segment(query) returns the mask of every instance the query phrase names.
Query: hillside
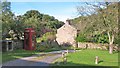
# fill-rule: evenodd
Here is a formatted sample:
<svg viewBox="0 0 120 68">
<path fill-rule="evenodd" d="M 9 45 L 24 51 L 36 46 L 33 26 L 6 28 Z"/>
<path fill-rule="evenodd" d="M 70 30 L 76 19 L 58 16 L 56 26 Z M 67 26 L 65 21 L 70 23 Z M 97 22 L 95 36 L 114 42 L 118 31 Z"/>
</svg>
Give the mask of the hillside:
<svg viewBox="0 0 120 68">
<path fill-rule="evenodd" d="M 104 37 L 107 33 L 109 31 L 111 35 L 114 34 L 115 36 L 115 40 L 119 38 L 117 38 L 118 28 L 118 3 L 111 3 L 113 4 L 108 4 L 110 5 L 106 6 L 106 8 L 101 8 L 96 10 L 96 13 L 90 15 L 84 16 L 79 16 L 78 18 L 72 19 L 72 21 L 71 25 L 72 25 L 77 28 L 80 32 L 79 31 L 80 36 L 81 34 L 85 35 L 86 38 L 91 39 L 92 39 L 93 41 L 91 42 L 96 41 L 94 40 L 93 40 L 96 35 L 98 35 L 96 36 L 100 35 L 99 38 L 103 33 Z M 108 35 L 107 38 L 108 40 Z M 102 38 L 104 39 L 103 36 Z"/>
</svg>

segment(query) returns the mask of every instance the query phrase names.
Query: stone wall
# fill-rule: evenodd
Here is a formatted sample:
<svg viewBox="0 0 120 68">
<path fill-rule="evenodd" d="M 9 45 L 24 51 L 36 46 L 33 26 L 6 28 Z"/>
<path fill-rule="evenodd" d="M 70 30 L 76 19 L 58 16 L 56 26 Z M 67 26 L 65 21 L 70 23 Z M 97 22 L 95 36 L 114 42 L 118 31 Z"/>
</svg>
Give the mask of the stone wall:
<svg viewBox="0 0 120 68">
<path fill-rule="evenodd" d="M 108 50 L 109 48 L 109 44 L 101 44 L 89 43 L 84 43 L 78 42 L 78 48 L 82 48 L 91 49 L 95 49 Z M 118 47 L 118 45 L 114 45 L 114 50 L 119 50 Z"/>
<path fill-rule="evenodd" d="M 13 41 L 11 40 L 3 40 L 1 41 L 2 47 L 2 52 L 11 51 L 13 51 Z"/>
<path fill-rule="evenodd" d="M 14 41 L 13 44 L 13 50 L 19 49 L 23 49 L 24 45 L 24 41 L 22 40 L 16 40 L 18 41 Z"/>
</svg>

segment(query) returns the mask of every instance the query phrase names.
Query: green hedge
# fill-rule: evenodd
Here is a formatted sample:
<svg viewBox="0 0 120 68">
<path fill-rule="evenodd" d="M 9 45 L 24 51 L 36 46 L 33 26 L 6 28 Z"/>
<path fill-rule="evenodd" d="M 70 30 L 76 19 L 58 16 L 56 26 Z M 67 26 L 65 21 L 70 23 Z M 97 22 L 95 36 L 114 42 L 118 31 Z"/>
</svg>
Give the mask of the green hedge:
<svg viewBox="0 0 120 68">
<path fill-rule="evenodd" d="M 93 42 L 98 43 L 109 43 L 109 39 L 107 34 L 105 33 L 101 34 L 97 34 L 93 36 Z"/>
<path fill-rule="evenodd" d="M 78 42 L 87 42 L 88 40 L 85 36 L 84 34 L 79 34 L 76 38 L 75 40 Z"/>
<path fill-rule="evenodd" d="M 105 33 L 101 34 L 97 34 L 88 38 L 86 38 L 88 37 L 83 34 L 79 34 L 76 38 L 76 41 L 79 42 L 87 42 L 100 43 L 109 43 L 108 35 Z"/>
</svg>

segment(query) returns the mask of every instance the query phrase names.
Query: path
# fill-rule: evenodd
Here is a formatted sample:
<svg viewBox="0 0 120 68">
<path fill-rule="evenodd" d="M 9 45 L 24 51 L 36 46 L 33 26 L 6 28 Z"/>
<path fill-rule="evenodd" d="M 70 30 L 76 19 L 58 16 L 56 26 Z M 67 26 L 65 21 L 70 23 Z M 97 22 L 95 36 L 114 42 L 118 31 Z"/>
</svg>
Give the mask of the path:
<svg viewBox="0 0 120 68">
<path fill-rule="evenodd" d="M 67 50 L 63 50 L 59 51 L 55 51 L 46 53 L 47 54 L 55 54 L 51 56 L 49 56 L 49 55 L 39 60 L 32 61 L 30 60 L 37 57 L 37 55 L 32 56 L 28 57 L 26 57 L 14 60 L 10 61 L 7 62 L 2 65 L 5 66 L 49 66 L 49 64 L 50 64 L 55 60 L 60 57 L 61 57 L 61 52 L 65 52 Z M 74 50 L 69 50 L 69 52 L 74 52 Z M 40 55 L 41 55 L 41 54 L 40 53 Z"/>
</svg>

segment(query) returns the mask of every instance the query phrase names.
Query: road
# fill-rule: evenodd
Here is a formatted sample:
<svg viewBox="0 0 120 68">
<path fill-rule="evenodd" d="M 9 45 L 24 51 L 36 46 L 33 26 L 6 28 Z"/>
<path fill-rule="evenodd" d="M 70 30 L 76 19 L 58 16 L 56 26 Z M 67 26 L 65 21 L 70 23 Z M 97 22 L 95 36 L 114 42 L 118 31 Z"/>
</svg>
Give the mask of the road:
<svg viewBox="0 0 120 68">
<path fill-rule="evenodd" d="M 58 58 L 62 57 L 61 56 L 61 53 L 64 52 L 66 52 L 66 50 L 62 50 L 60 51 L 56 51 L 45 53 L 46 54 L 53 54 L 55 55 L 50 55 L 46 56 L 43 58 L 39 60 L 40 59 L 36 60 L 33 60 L 33 58 L 37 58 L 39 56 L 36 55 L 28 57 L 26 57 L 14 60 L 6 62 L 7 63 L 2 64 L 2 66 L 49 66 L 52 62 Z M 68 50 L 68 52 L 74 52 L 74 50 Z M 40 56 L 43 54 L 38 55 Z"/>
</svg>

